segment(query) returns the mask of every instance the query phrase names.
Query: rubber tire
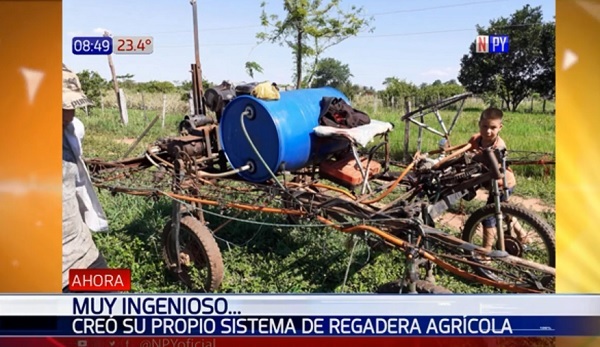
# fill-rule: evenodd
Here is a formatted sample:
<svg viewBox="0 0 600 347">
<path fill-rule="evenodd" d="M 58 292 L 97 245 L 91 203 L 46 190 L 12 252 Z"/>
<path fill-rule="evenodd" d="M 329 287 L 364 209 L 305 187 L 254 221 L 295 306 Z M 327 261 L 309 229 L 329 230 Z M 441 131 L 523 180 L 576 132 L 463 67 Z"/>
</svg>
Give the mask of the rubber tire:
<svg viewBox="0 0 600 347">
<path fill-rule="evenodd" d="M 419 280 L 415 281 L 417 293 L 422 294 L 453 294 L 453 292 L 446 288 L 425 280 Z M 400 293 L 400 285 L 401 281 L 393 281 L 385 284 L 379 287 L 377 293 L 381 294 L 385 294 Z M 408 288 L 403 288 L 402 293 L 407 293 Z"/>
<path fill-rule="evenodd" d="M 184 284 L 193 289 L 201 289 L 207 292 L 214 292 L 219 288 L 222 282 L 224 274 L 224 266 L 221 252 L 217 243 L 208 227 L 207 227 L 192 215 L 182 216 L 180 223 L 180 233 L 185 232 L 191 233 L 193 237 L 200 247 L 200 252 L 205 263 L 208 264 L 208 274 L 204 282 L 204 288 L 195 288 L 191 279 L 185 270 L 185 266 L 182 265 L 182 272 L 177 274 L 171 266 L 180 260 L 177 254 L 176 259 L 172 259 L 167 249 L 171 249 L 175 246 L 167 248 L 168 243 L 174 241 L 171 236 L 172 228 L 172 222 L 167 223 L 162 234 L 162 243 L 163 247 L 162 252 L 163 259 L 168 269 L 174 273 Z"/>
<path fill-rule="evenodd" d="M 504 202 L 501 205 L 501 210 L 503 214 L 507 214 L 524 220 L 533 227 L 538 233 L 546 247 L 549 253 L 549 264 L 544 264 L 552 267 L 556 267 L 556 247 L 555 234 L 553 228 L 537 214 L 520 206 Z M 483 219 L 490 215 L 495 215 L 495 204 L 488 204 L 474 212 L 467 220 L 463 229 L 462 236 L 462 241 L 471 242 L 471 231 L 476 229 Z M 474 270 L 480 275 L 493 280 L 498 280 L 493 276 L 489 276 L 488 272 L 484 271 L 480 267 L 474 266 Z"/>
</svg>

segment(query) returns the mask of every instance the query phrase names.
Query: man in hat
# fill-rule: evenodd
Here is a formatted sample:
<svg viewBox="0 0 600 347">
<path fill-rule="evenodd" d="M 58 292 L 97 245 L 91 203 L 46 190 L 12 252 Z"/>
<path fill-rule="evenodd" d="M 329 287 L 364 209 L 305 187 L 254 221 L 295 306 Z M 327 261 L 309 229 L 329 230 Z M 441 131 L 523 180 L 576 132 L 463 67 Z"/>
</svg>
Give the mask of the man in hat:
<svg viewBox="0 0 600 347">
<path fill-rule="evenodd" d="M 73 269 L 96 268 L 108 268 L 106 261 L 94 243 L 91 232 L 104 231 L 108 230 L 108 223 L 91 181 L 88 171 L 82 156 L 82 148 L 81 143 L 84 132 L 83 123 L 75 118 L 75 109 L 82 107 L 93 105 L 83 92 L 78 77 L 63 64 L 63 85 L 62 89 L 63 101 L 62 111 L 63 115 L 63 158 L 62 162 L 63 178 L 63 259 L 62 280 L 63 292 L 68 292 L 68 270 Z"/>
</svg>

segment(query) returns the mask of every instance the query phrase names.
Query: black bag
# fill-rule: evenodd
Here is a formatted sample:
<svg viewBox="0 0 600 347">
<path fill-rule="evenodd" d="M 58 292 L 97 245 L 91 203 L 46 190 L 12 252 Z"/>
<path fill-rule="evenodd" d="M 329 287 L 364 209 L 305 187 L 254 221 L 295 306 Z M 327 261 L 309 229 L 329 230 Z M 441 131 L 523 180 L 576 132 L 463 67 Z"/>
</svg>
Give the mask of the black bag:
<svg viewBox="0 0 600 347">
<path fill-rule="evenodd" d="M 260 83 L 256 82 L 252 82 L 248 83 L 235 86 L 235 90 L 236 96 L 247 95 L 251 95 L 254 88 Z"/>
<path fill-rule="evenodd" d="M 340 98 L 328 97 L 324 97 L 321 101 L 321 113 L 319 117 L 319 124 L 322 125 L 340 128 L 352 128 L 371 123 L 370 117 L 365 113 L 353 108 Z"/>
<path fill-rule="evenodd" d="M 207 89 L 204 94 L 206 106 L 212 111 L 217 113 L 221 112 L 226 105 L 236 96 L 231 84 L 227 81 L 223 81 L 220 85 Z"/>
</svg>

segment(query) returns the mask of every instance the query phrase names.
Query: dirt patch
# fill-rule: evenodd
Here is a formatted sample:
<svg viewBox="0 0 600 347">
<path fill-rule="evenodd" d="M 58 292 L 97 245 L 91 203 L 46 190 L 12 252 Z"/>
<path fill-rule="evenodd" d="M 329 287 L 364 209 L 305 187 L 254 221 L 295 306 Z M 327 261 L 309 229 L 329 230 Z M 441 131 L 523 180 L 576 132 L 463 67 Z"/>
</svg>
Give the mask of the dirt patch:
<svg viewBox="0 0 600 347">
<path fill-rule="evenodd" d="M 528 209 L 537 212 L 555 212 L 555 207 L 547 204 L 541 200 L 536 198 L 526 198 L 515 195 L 509 197 L 509 202 L 514 204 L 523 206 Z M 487 201 L 488 197 L 488 192 L 484 190 L 479 190 L 477 193 L 476 199 L 483 201 Z"/>
<path fill-rule="evenodd" d="M 137 139 L 129 138 L 126 138 L 122 139 L 117 139 L 113 140 L 117 143 L 120 143 L 129 145 L 133 144 L 136 140 Z"/>
<path fill-rule="evenodd" d="M 537 213 L 546 212 L 555 212 L 555 207 L 551 206 L 536 198 L 526 198 L 514 195 L 510 197 L 509 201 L 514 204 L 524 206 L 524 207 Z M 456 231 L 461 231 L 466 221 L 469 216 L 464 214 L 459 214 L 447 212 L 440 217 L 435 221 L 440 225 L 442 225 Z M 487 201 L 488 197 L 488 192 L 479 190 L 477 193 L 476 199 L 482 201 Z"/>
<path fill-rule="evenodd" d="M 456 231 L 461 231 L 468 217 L 467 215 L 462 214 L 458 214 L 447 212 L 437 219 L 436 222 L 437 224 L 442 225 Z"/>
</svg>

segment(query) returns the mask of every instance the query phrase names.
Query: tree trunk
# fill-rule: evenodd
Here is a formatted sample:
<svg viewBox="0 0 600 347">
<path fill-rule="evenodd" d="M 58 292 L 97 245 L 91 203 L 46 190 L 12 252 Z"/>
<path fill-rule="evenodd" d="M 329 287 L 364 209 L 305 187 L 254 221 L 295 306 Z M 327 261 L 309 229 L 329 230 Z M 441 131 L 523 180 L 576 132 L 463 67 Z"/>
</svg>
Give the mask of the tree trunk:
<svg viewBox="0 0 600 347">
<path fill-rule="evenodd" d="M 533 108 L 534 98 L 535 97 L 531 96 L 530 107 L 530 113 L 533 113 Z"/>
<path fill-rule="evenodd" d="M 505 109 L 510 110 L 511 108 L 511 101 L 508 97 L 502 96 L 501 97 L 501 103 L 500 108 L 501 110 Z"/>
<path fill-rule="evenodd" d="M 318 55 L 315 55 L 315 59 L 314 60 L 312 69 L 309 72 L 309 76 L 307 79 L 307 87 L 310 88 L 316 72 L 316 68 L 319 61 L 318 60 Z M 340 86 L 334 86 L 333 87 L 337 88 Z"/>
<path fill-rule="evenodd" d="M 520 103 L 513 100 L 511 108 L 510 108 L 512 112 L 516 112 L 519 104 Z"/>
<path fill-rule="evenodd" d="M 299 30 L 297 36 L 296 62 L 296 75 L 297 73 L 296 89 L 300 89 L 301 87 L 302 75 L 302 34 L 303 34 L 301 30 Z"/>
<path fill-rule="evenodd" d="M 542 112 L 545 113 L 546 113 L 546 100 L 545 98 L 543 99 Z"/>
<path fill-rule="evenodd" d="M 525 96 L 515 95 L 514 94 L 511 98 L 510 103 L 507 103 L 507 107 L 508 105 L 512 106 L 510 108 L 512 112 L 516 112 L 518 107 L 526 98 Z"/>
</svg>

